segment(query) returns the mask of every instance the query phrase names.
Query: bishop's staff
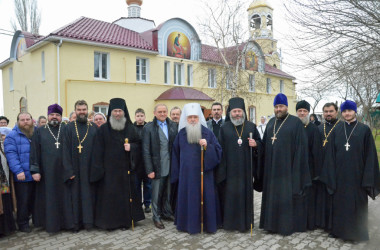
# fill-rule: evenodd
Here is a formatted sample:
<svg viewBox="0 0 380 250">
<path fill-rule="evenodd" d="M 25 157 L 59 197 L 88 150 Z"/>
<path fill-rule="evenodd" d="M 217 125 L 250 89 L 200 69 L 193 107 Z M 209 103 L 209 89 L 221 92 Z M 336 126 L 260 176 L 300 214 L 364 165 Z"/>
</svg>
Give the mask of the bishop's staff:
<svg viewBox="0 0 380 250">
<path fill-rule="evenodd" d="M 206 147 L 202 145 L 201 148 L 201 233 L 203 233 L 203 229 L 204 213 L 204 206 L 203 208 L 204 202 L 203 194 L 204 186 L 204 152 L 206 149 Z"/>
<path fill-rule="evenodd" d="M 251 199 L 252 199 L 252 201 L 250 200 L 251 211 L 251 237 L 253 234 L 253 223 L 254 217 L 253 210 L 253 176 L 253 149 L 254 148 L 250 147 L 250 181 L 250 189 L 252 192 L 250 199 Z M 249 133 L 250 140 L 252 140 L 252 132 Z"/>
<path fill-rule="evenodd" d="M 131 218 L 132 226 L 132 230 L 134 230 L 133 212 L 133 206 L 132 202 L 133 202 L 132 198 L 131 185 L 131 177 L 130 173 L 131 174 L 130 170 L 128 170 L 128 177 L 129 193 L 130 208 Z M 128 144 L 129 143 L 129 139 L 127 138 L 125 138 L 125 144 Z"/>
</svg>

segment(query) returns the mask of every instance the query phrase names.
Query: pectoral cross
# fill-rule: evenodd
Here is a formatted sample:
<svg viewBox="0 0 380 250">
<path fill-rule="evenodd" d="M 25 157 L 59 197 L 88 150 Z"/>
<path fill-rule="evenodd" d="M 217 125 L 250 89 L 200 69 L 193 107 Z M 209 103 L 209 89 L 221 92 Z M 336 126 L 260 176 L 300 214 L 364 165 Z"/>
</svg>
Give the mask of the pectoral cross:
<svg viewBox="0 0 380 250">
<path fill-rule="evenodd" d="M 327 138 L 326 138 L 323 143 L 323 148 L 325 146 L 328 141 L 327 142 Z"/>
<path fill-rule="evenodd" d="M 59 147 L 60 143 L 58 141 L 55 143 L 57 150 Z"/>
<path fill-rule="evenodd" d="M 77 148 L 79 149 L 79 153 L 81 153 L 81 149 L 84 147 L 80 144 L 79 145 Z"/>
<path fill-rule="evenodd" d="M 272 142 L 273 145 L 275 143 L 273 142 L 277 139 L 275 135 L 272 137 L 271 136 Z"/>
<path fill-rule="evenodd" d="M 350 146 L 351 145 L 347 142 L 344 146 L 346 147 L 346 151 L 348 151 Z"/>
</svg>

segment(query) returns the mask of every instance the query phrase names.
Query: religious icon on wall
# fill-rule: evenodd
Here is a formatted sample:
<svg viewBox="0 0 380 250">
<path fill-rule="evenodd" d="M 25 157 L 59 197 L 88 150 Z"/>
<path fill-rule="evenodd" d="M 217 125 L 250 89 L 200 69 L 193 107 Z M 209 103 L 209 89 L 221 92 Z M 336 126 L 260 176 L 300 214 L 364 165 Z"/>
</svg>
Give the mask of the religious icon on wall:
<svg viewBox="0 0 380 250">
<path fill-rule="evenodd" d="M 26 54 L 26 48 L 27 50 L 25 38 L 20 38 L 17 45 L 16 56 L 17 59 L 22 57 L 22 56 Z"/>
<path fill-rule="evenodd" d="M 173 32 L 168 36 L 167 43 L 167 55 L 170 56 L 179 58 L 190 59 L 191 51 L 191 47 L 190 42 L 186 35 L 180 32 Z"/>
<path fill-rule="evenodd" d="M 246 55 L 245 64 L 246 71 L 247 70 L 257 71 L 258 69 L 258 58 L 254 51 L 248 51 Z"/>
</svg>

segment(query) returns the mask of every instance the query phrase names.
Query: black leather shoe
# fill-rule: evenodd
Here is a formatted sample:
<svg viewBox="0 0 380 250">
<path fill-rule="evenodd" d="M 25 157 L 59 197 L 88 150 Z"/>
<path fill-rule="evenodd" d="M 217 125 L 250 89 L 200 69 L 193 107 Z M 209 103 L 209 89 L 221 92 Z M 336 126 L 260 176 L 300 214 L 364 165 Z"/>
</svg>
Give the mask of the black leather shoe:
<svg viewBox="0 0 380 250">
<path fill-rule="evenodd" d="M 154 221 L 154 225 L 158 228 L 160 229 L 164 229 L 165 228 L 164 224 L 160 221 Z"/>
<path fill-rule="evenodd" d="M 164 216 L 163 219 L 169 221 L 174 221 L 175 219 L 173 215 L 169 215 L 171 216 Z"/>
<path fill-rule="evenodd" d="M 150 213 L 151 212 L 151 208 L 149 207 L 145 207 L 145 211 L 144 209 L 145 213 Z"/>
</svg>

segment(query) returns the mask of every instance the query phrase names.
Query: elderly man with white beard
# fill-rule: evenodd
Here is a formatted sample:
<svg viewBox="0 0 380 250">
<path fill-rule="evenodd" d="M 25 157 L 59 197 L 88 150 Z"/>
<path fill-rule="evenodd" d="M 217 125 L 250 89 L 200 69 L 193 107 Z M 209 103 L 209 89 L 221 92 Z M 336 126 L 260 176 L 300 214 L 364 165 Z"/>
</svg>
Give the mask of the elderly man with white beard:
<svg viewBox="0 0 380 250">
<path fill-rule="evenodd" d="M 175 223 L 179 231 L 184 231 L 193 234 L 201 232 L 201 210 L 203 207 L 203 214 L 204 228 L 206 232 L 215 233 L 221 222 L 219 204 L 214 177 L 214 170 L 219 164 L 221 159 L 222 149 L 215 136 L 208 128 L 199 103 L 189 103 L 184 106 L 179 123 L 179 132 L 173 144 L 171 168 L 171 183 L 178 183 L 178 189 L 177 204 L 175 214 Z M 201 187 L 201 147 L 204 148 L 203 190 Z M 201 194 L 203 191 L 204 205 L 201 208 Z"/>
<path fill-rule="evenodd" d="M 243 233 L 253 227 L 253 186 L 260 191 L 260 186 L 257 176 L 257 171 L 258 161 L 261 157 L 262 148 L 260 136 L 255 124 L 247 120 L 244 99 L 236 97 L 229 100 L 229 105 L 226 120 L 224 124 L 220 129 L 219 140 L 223 150 L 223 155 L 221 163 L 217 171 L 217 181 L 223 191 L 222 194 L 223 218 L 223 228 L 226 230 L 237 230 Z M 253 183 L 253 177 L 255 177 L 255 183 Z"/>
<path fill-rule="evenodd" d="M 301 121 L 304 125 L 306 133 L 308 140 L 308 157 L 310 176 L 312 181 L 312 185 L 306 192 L 306 201 L 305 199 L 307 210 L 307 229 L 311 230 L 315 229 L 316 225 L 316 217 L 321 217 L 316 215 L 316 211 L 321 212 L 322 210 L 318 207 L 322 204 L 316 204 L 316 200 L 317 192 L 324 191 L 319 188 L 320 184 L 318 180 L 321 171 L 322 165 L 322 140 L 319 131 L 318 127 L 314 124 L 309 122 L 310 110 L 310 104 L 304 100 L 300 100 L 296 105 L 296 112 Z"/>
<path fill-rule="evenodd" d="M 131 121 L 127 107 L 124 99 L 118 98 L 112 98 L 110 102 L 107 120 L 110 121 L 98 129 L 95 140 L 93 155 L 93 159 L 90 171 L 90 181 L 95 183 L 96 193 L 95 220 L 95 225 L 100 228 L 108 230 L 113 230 L 118 228 L 127 229 L 134 226 L 135 223 L 145 218 L 141 205 L 141 197 L 138 199 L 135 186 L 135 166 L 140 153 L 140 139 Z"/>
</svg>

